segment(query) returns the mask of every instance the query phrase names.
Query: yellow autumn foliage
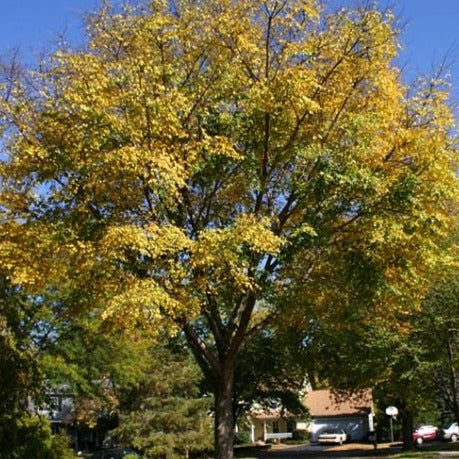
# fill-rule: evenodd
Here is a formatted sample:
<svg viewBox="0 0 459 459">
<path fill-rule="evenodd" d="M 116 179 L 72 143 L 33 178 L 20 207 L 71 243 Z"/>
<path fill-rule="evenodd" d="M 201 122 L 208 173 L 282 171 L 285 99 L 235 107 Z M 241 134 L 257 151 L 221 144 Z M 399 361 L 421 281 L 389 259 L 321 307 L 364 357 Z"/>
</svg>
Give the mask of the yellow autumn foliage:
<svg viewBox="0 0 459 459">
<path fill-rule="evenodd" d="M 36 293 L 45 288 L 85 288 L 96 306 L 105 308 L 105 316 L 131 327 L 140 321 L 154 322 L 164 319 L 185 330 L 194 346 L 238 352 L 247 337 L 268 319 L 283 314 L 293 323 L 307 321 L 312 308 L 326 321 L 332 308 L 363 307 L 361 317 L 390 319 L 392 312 L 412 307 L 422 295 L 435 271 L 455 260 L 444 243 L 457 224 L 457 144 L 453 135 L 455 121 L 448 103 L 448 85 L 440 78 L 420 80 L 409 87 L 393 61 L 400 47 L 393 14 L 369 8 L 326 14 L 317 0 L 179 0 L 172 2 L 164 0 L 118 10 L 106 4 L 88 20 L 87 46 L 78 50 L 61 50 L 47 57 L 40 68 L 15 84 L 0 101 L 1 129 L 5 153 L 0 160 L 0 267 L 12 280 Z M 196 322 L 200 333 L 191 335 Z M 206 353 L 208 365 L 216 365 Z"/>
</svg>

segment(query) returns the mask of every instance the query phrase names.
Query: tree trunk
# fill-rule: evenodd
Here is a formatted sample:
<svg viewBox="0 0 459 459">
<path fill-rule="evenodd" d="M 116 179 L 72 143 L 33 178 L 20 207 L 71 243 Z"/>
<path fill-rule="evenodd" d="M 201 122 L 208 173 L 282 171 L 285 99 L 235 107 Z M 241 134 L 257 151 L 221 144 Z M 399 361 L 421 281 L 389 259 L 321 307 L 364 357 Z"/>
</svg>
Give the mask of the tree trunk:
<svg viewBox="0 0 459 459">
<path fill-rule="evenodd" d="M 459 414 L 458 387 L 458 375 L 456 369 L 455 363 L 455 359 L 453 345 L 453 338 L 450 334 L 450 330 L 448 330 L 447 348 L 448 354 L 448 361 L 450 374 L 451 388 L 451 406 L 456 422 L 459 422 Z"/>
<path fill-rule="evenodd" d="M 234 368 L 231 368 L 224 372 L 223 377 L 218 381 L 215 393 L 215 424 L 214 428 L 215 448 L 215 459 L 233 459 L 234 434 L 235 430 L 234 425 L 233 414 Z"/>
<path fill-rule="evenodd" d="M 403 448 L 406 449 L 411 449 L 413 446 L 412 431 L 413 433 L 413 416 L 411 411 L 407 409 L 401 410 L 402 424 Z"/>
</svg>

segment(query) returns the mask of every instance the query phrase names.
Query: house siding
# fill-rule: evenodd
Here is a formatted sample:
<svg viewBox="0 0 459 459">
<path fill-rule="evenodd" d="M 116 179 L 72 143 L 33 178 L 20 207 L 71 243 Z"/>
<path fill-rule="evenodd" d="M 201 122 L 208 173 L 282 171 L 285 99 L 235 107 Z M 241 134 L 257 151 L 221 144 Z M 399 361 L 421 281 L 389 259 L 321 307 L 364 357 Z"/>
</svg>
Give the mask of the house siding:
<svg viewBox="0 0 459 459">
<path fill-rule="evenodd" d="M 287 420 L 283 418 L 262 420 L 254 418 L 252 418 L 251 439 L 254 442 L 260 440 L 266 441 L 266 435 L 273 434 L 281 434 L 288 433 L 293 431 L 292 427 L 288 425 Z M 274 429 L 274 423 L 278 423 L 277 424 L 278 429 Z"/>
</svg>

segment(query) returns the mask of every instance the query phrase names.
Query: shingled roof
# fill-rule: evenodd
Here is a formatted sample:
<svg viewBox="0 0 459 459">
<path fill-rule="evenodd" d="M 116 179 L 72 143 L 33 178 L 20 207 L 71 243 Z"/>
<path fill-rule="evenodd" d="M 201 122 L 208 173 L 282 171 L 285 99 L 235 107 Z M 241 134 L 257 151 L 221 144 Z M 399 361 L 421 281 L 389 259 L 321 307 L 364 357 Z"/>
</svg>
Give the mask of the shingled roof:
<svg viewBox="0 0 459 459">
<path fill-rule="evenodd" d="M 311 391 L 306 394 L 304 402 L 305 406 L 309 409 L 310 413 L 313 417 L 329 417 L 358 415 L 370 413 L 372 411 L 373 401 L 371 390 L 367 389 L 352 395 L 338 395 L 329 390 L 321 390 Z"/>
</svg>

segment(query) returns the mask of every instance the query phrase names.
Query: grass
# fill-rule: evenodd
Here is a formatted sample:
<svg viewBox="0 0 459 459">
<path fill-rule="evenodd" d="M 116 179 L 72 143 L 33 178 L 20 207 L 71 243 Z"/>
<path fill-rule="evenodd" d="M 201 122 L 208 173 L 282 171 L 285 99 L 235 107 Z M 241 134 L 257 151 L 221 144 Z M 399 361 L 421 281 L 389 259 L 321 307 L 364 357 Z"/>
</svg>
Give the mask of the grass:
<svg viewBox="0 0 459 459">
<path fill-rule="evenodd" d="M 451 457 L 459 457 L 459 443 L 449 443 L 451 442 L 440 445 L 436 444 L 431 446 L 427 445 L 422 448 L 422 450 L 412 451 L 408 451 L 389 456 L 392 459 L 407 459 L 412 458 L 433 459 L 437 459 L 439 454 L 444 451 L 453 451 L 457 452 L 457 456 L 448 456 Z"/>
<path fill-rule="evenodd" d="M 439 457 L 439 451 L 431 450 L 433 451 L 412 452 L 408 452 L 395 455 L 387 456 L 385 456 L 391 459 L 420 459 L 418 458 L 427 459 L 438 459 Z M 459 457 L 459 456 L 444 456 L 447 457 Z"/>
</svg>

